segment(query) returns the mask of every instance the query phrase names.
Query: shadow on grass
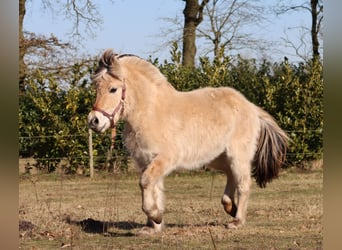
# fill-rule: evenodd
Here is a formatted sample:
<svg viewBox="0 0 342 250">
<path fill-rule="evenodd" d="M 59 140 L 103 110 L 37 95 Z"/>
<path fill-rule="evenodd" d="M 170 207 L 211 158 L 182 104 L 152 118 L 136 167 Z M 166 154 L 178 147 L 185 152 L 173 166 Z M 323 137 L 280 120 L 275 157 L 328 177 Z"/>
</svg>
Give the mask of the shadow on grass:
<svg viewBox="0 0 342 250">
<path fill-rule="evenodd" d="M 91 218 L 86 219 L 78 221 L 76 220 L 72 220 L 69 216 L 65 220 L 68 224 L 80 226 L 84 232 L 94 234 L 103 234 L 104 236 L 115 237 L 128 237 L 137 236 L 137 233 L 130 232 L 134 229 L 141 228 L 145 226 L 144 224 L 128 221 L 111 222 L 95 220 Z M 206 228 L 209 226 L 219 226 L 213 222 L 212 223 L 198 224 L 166 224 L 166 228 L 178 228 L 180 229 L 197 227 L 200 228 Z"/>
<path fill-rule="evenodd" d="M 136 236 L 134 233 L 130 232 L 117 232 L 113 231 L 113 229 L 122 230 L 131 230 L 137 228 L 143 227 L 144 225 L 139 223 L 127 221 L 112 222 L 95 220 L 91 218 L 85 219 L 80 221 L 74 220 L 73 220 L 69 217 L 68 216 L 65 220 L 68 224 L 77 225 L 77 226 L 81 226 L 82 230 L 87 233 L 98 234 L 102 234 L 106 236 L 117 237 L 127 237 Z"/>
</svg>

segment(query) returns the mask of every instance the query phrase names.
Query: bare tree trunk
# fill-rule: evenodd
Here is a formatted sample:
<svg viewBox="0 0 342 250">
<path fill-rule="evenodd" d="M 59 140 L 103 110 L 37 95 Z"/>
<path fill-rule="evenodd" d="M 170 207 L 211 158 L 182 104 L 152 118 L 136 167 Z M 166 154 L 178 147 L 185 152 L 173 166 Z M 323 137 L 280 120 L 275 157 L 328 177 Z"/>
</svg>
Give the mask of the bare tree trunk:
<svg viewBox="0 0 342 250">
<path fill-rule="evenodd" d="M 196 43 L 196 29 L 198 25 L 202 22 L 203 18 L 203 9 L 205 5 L 210 1 L 208 0 L 203 0 L 200 6 L 198 3 L 198 0 L 182 0 L 186 2 L 185 7 L 183 11 L 184 17 L 183 40 L 182 65 L 188 67 L 195 67 Z"/>
<path fill-rule="evenodd" d="M 318 0 L 311 0 L 311 8 L 312 22 L 311 31 L 312 49 L 312 53 L 313 59 L 318 59 L 320 55 L 319 51 L 319 47 L 318 32 L 318 27 L 317 23 L 318 15 L 317 4 L 318 6 Z"/>
<path fill-rule="evenodd" d="M 26 51 L 24 43 L 23 26 L 24 17 L 26 12 L 25 3 L 26 5 L 26 0 L 19 0 L 19 94 L 23 92 L 25 89 L 25 85 L 24 81 L 26 76 L 26 69 L 27 67 L 24 61 L 24 56 Z"/>
<path fill-rule="evenodd" d="M 214 46 L 214 58 L 218 58 L 220 49 L 221 36 L 221 32 L 217 31 L 216 33 L 215 31 L 215 39 L 213 40 Z"/>
<path fill-rule="evenodd" d="M 321 30 L 321 26 L 323 18 L 323 1 L 321 0 L 310 0 L 310 3 L 305 1 L 305 2 L 299 5 L 279 5 L 277 12 L 276 10 L 277 15 L 283 14 L 288 12 L 291 11 L 301 11 L 299 10 L 309 11 L 311 15 L 311 29 L 310 29 L 312 52 L 311 50 L 312 56 L 312 60 L 316 60 L 320 58 L 320 45 L 319 34 Z M 297 55 L 298 55 L 303 58 L 305 58 L 299 54 L 297 49 L 298 48 L 294 47 L 296 50 Z"/>
</svg>

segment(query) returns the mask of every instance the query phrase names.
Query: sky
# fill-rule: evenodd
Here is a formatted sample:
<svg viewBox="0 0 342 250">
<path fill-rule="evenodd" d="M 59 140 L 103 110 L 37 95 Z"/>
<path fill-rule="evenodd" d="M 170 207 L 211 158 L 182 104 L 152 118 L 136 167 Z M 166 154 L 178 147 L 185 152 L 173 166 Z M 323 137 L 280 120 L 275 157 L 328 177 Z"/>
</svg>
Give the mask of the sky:
<svg viewBox="0 0 342 250">
<path fill-rule="evenodd" d="M 166 30 L 168 23 L 162 18 L 183 18 L 182 12 L 184 8 L 185 2 L 180 0 L 150 0 L 146 1 L 128 0 L 99 1 L 93 0 L 98 8 L 103 21 L 101 25 L 92 30 L 95 36 L 88 35 L 86 31 L 82 31 L 84 35 L 81 41 L 73 41 L 68 33 L 72 30 L 73 23 L 69 20 L 61 13 L 43 8 L 41 1 L 36 1 L 32 0 L 27 3 L 27 9 L 24 21 L 24 30 L 41 34 L 48 35 L 53 34 L 63 41 L 68 42 L 74 42 L 80 53 L 86 55 L 95 55 L 100 54 L 107 48 L 112 48 L 119 53 L 125 53 L 136 54 L 143 58 L 148 58 L 151 54 L 153 58 L 166 59 L 170 59 L 170 47 L 166 46 L 162 46 L 165 42 L 167 38 L 162 35 L 162 30 Z M 269 21 L 261 27 L 251 27 L 253 30 L 253 36 L 279 43 L 275 48 L 281 51 L 266 51 L 266 56 L 270 58 L 274 60 L 282 60 L 285 54 L 290 60 L 295 61 L 300 59 L 293 55 L 294 50 L 285 47 L 282 38 L 285 38 L 285 30 L 291 40 L 297 41 L 299 36 L 297 31 L 288 28 L 299 26 L 303 26 L 310 27 L 310 15 L 307 13 L 295 13 L 278 17 L 273 16 L 269 16 Z M 246 57 L 262 58 L 264 55 L 257 51 L 246 50 L 240 53 Z M 263 0 L 262 3 L 266 5 L 274 2 L 274 0 Z"/>
</svg>

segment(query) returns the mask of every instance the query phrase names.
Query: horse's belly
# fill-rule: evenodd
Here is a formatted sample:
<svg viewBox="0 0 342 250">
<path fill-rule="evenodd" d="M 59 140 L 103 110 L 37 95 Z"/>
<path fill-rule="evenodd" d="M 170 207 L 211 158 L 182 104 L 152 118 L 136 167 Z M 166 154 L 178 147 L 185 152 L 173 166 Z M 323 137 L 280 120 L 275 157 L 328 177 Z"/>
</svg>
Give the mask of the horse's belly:
<svg viewBox="0 0 342 250">
<path fill-rule="evenodd" d="M 227 143 L 224 138 L 220 138 L 222 139 L 215 142 L 211 141 L 210 143 L 204 143 L 195 145 L 191 143 L 187 143 L 180 151 L 180 156 L 179 161 L 177 165 L 182 168 L 189 169 L 198 168 L 210 162 L 225 151 Z"/>
<path fill-rule="evenodd" d="M 138 168 L 143 169 L 147 167 L 155 157 L 157 154 L 164 154 L 169 158 L 172 169 L 177 168 L 191 169 L 198 168 L 210 162 L 225 151 L 230 134 L 228 129 L 216 129 L 196 131 L 192 129 L 183 129 L 185 130 L 180 130 L 176 136 L 167 136 L 163 135 L 155 136 L 138 133 L 131 131 L 125 134 L 125 141 L 126 147 L 132 157 L 138 165 Z M 157 138 L 164 138 L 162 140 Z"/>
</svg>

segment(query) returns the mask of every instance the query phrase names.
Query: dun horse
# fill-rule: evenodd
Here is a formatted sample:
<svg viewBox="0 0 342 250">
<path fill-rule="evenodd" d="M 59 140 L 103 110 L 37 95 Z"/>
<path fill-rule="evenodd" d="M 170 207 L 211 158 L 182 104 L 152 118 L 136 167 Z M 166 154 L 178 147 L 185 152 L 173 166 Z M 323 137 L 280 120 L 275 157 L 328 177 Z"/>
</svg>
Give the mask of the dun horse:
<svg viewBox="0 0 342 250">
<path fill-rule="evenodd" d="M 267 183 L 278 176 L 278 171 L 285 159 L 288 138 L 286 134 L 277 124 L 269 114 L 250 102 L 239 92 L 229 87 L 211 88 L 204 88 L 186 92 L 177 91 L 167 80 L 155 66 L 139 57 L 131 55 L 117 55 L 111 50 L 106 50 L 99 61 L 99 66 L 93 77 L 97 92 L 96 101 L 88 117 L 88 121 L 90 128 L 97 132 L 104 133 L 108 128 L 113 128 L 120 118 L 125 121 L 124 139 L 125 144 L 141 173 L 140 184 L 142 195 L 142 208 L 147 216 L 147 225 L 141 229 L 141 233 L 151 234 L 161 231 L 164 223 L 163 216 L 164 207 L 163 188 L 163 178 L 176 169 L 193 169 L 204 165 L 224 172 L 228 178 L 221 202 L 225 211 L 233 217 L 232 221 L 228 223 L 228 228 L 237 228 L 246 222 L 247 203 L 249 198 L 251 182 L 251 176 L 255 177 L 256 181 L 260 187 L 265 187 Z"/>
</svg>

